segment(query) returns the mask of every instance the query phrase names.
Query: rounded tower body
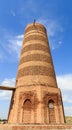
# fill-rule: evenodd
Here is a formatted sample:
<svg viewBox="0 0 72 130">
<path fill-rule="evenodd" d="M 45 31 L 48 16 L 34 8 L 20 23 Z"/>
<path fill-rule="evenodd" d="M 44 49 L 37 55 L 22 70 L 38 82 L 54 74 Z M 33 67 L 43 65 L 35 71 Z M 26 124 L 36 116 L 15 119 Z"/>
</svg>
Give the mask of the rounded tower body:
<svg viewBox="0 0 72 130">
<path fill-rule="evenodd" d="M 56 78 L 54 68 L 52 59 L 50 51 L 49 43 L 48 41 L 46 29 L 42 24 L 37 23 L 34 23 L 30 24 L 26 27 L 24 37 L 21 53 L 17 76 L 16 81 L 16 89 L 14 93 L 13 94 L 10 108 L 8 120 L 9 123 L 30 123 L 28 124 L 35 123 L 49 124 L 52 123 L 64 123 L 64 115 L 62 101 L 60 89 L 57 86 Z"/>
<path fill-rule="evenodd" d="M 34 23 L 36 24 L 30 24 L 26 27 L 25 32 L 23 44 L 22 49 L 20 60 L 19 66 L 18 68 L 17 83 L 17 87 L 31 85 L 29 86 L 34 85 L 44 85 L 52 87 L 57 87 L 55 76 L 54 68 L 53 65 L 50 51 L 47 35 L 46 30 L 44 26 L 38 23 Z"/>
</svg>

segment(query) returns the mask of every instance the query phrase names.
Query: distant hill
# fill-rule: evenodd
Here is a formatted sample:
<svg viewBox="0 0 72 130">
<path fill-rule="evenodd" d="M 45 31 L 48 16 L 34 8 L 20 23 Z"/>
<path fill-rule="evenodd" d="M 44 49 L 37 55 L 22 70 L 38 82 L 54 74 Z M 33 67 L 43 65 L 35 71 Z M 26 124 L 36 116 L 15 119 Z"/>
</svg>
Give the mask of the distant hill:
<svg viewBox="0 0 72 130">
<path fill-rule="evenodd" d="M 66 116 L 65 118 L 66 120 L 67 125 L 68 124 L 72 124 L 72 116 Z"/>
</svg>

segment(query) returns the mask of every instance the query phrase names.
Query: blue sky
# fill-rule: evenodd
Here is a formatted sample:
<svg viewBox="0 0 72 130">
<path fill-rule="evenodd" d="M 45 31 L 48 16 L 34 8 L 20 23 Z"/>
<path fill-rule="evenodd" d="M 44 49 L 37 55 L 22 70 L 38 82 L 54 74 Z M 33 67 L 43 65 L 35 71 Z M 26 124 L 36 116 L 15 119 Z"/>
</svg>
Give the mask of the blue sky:
<svg viewBox="0 0 72 130">
<path fill-rule="evenodd" d="M 65 111 L 65 115 L 71 115 L 72 117 L 72 0 L 13 0 L 15 1 L 9 0 L 0 0 L 0 85 L 5 85 L 14 86 L 16 74 L 19 60 L 20 50 L 21 48 L 24 31 L 25 28 L 27 24 L 31 23 L 35 18 L 36 20 L 36 21 L 41 23 L 46 27 L 48 35 L 50 46 L 54 64 L 57 80 L 59 88 L 61 88 L 63 100 L 64 107 Z M 7 116 L 10 100 L 11 96 L 10 92 L 6 91 L 0 91 L 0 118 L 6 118 Z"/>
</svg>

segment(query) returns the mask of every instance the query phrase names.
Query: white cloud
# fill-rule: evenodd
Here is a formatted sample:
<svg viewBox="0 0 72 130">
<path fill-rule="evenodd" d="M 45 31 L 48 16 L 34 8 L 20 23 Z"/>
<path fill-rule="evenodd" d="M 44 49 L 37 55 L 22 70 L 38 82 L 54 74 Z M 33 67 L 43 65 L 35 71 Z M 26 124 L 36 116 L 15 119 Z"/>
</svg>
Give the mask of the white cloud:
<svg viewBox="0 0 72 130">
<path fill-rule="evenodd" d="M 13 62 L 13 61 L 17 61 L 19 57 L 22 44 L 23 36 L 23 34 L 17 35 L 13 35 L 6 30 L 7 29 L 1 28 L 0 29 L 0 62 L 3 61 L 7 60 Z"/>
<path fill-rule="evenodd" d="M 15 78 L 10 79 L 6 78 L 0 83 L 0 85 L 5 86 L 15 86 Z"/>
<path fill-rule="evenodd" d="M 72 90 L 72 74 L 65 74 L 67 75 L 63 75 L 57 76 L 57 78 L 58 86 L 63 90 Z"/>
<path fill-rule="evenodd" d="M 23 39 L 24 35 L 22 34 L 20 35 L 18 35 L 14 38 Z"/>
<path fill-rule="evenodd" d="M 22 44 L 23 37 L 22 33 L 21 35 L 18 35 L 9 39 L 8 41 L 9 43 L 8 42 L 8 47 L 10 51 L 9 51 L 12 55 L 14 52 L 17 56 L 18 57 L 19 57 Z"/>
<path fill-rule="evenodd" d="M 12 92 L 10 91 L 5 90 L 7 91 L 4 90 L 1 90 L 0 93 L 0 100 L 10 100 Z M 10 86 L 8 87 L 12 86 L 13 87 L 14 86 L 15 88 L 15 78 L 10 79 L 6 78 L 0 83 L 1 86 Z"/>
<path fill-rule="evenodd" d="M 64 74 L 66 75 L 61 75 L 57 76 L 58 87 L 61 89 L 63 101 L 65 113 L 65 115 L 71 116 L 72 114 L 72 74 Z"/>
<path fill-rule="evenodd" d="M 63 94 L 64 92 L 63 97 L 63 101 L 67 103 L 72 103 L 72 94 L 71 96 L 69 92 L 65 93 L 64 91 Z"/>
<path fill-rule="evenodd" d="M 10 100 L 12 93 L 11 91 L 7 91 L 3 90 L 4 91 L 0 91 L 0 100 Z"/>
<path fill-rule="evenodd" d="M 72 106 L 67 106 L 65 107 L 64 108 L 66 117 L 67 116 L 72 116 Z"/>
</svg>

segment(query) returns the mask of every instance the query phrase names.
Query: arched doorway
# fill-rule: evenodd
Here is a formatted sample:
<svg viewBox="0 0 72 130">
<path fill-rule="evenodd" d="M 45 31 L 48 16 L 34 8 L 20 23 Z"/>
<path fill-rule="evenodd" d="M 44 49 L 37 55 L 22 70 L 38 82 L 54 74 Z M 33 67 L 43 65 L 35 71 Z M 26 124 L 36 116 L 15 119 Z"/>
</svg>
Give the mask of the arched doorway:
<svg viewBox="0 0 72 130">
<path fill-rule="evenodd" d="M 22 122 L 25 123 L 31 123 L 31 114 L 32 108 L 32 104 L 30 100 L 31 99 L 27 99 L 24 101 L 23 108 L 23 112 L 22 116 L 23 114 L 22 118 Z"/>
<path fill-rule="evenodd" d="M 54 101 L 53 100 L 49 100 L 48 104 L 49 114 L 49 123 L 55 123 L 55 114 L 54 105 Z"/>
</svg>

